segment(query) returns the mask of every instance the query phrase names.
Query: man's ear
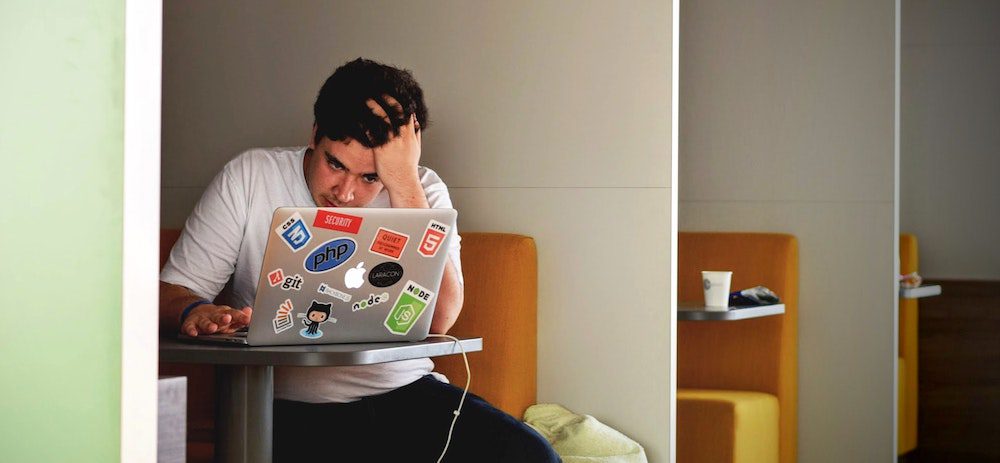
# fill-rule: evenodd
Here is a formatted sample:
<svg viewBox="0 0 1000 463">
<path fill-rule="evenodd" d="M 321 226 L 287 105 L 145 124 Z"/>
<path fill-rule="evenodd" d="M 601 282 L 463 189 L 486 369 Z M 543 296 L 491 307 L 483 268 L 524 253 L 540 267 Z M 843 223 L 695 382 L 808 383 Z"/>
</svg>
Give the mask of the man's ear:
<svg viewBox="0 0 1000 463">
<path fill-rule="evenodd" d="M 317 132 L 317 125 L 314 123 L 312 127 L 311 135 L 309 139 L 309 143 L 308 145 L 309 149 L 314 150 L 316 149 L 316 145 L 315 141 Z"/>
</svg>

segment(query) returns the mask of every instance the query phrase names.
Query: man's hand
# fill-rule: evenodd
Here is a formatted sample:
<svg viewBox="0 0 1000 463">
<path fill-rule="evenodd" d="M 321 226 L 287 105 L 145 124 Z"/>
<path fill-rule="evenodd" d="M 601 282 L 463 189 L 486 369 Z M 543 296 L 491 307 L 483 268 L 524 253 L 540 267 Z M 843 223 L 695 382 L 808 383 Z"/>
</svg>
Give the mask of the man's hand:
<svg viewBox="0 0 1000 463">
<path fill-rule="evenodd" d="M 180 328 L 180 332 L 193 337 L 201 334 L 232 333 L 249 325 L 252 314 L 252 308 L 248 306 L 238 310 L 228 306 L 218 306 L 210 304 L 204 304 L 191 310 Z"/>
<path fill-rule="evenodd" d="M 390 200 L 394 197 L 401 198 L 418 196 L 423 197 L 423 190 L 418 176 L 417 169 L 421 153 L 421 135 L 419 125 L 415 115 L 411 115 L 408 123 L 400 126 L 398 135 L 391 136 L 386 144 L 373 149 L 376 171 L 383 185 L 390 194 Z M 375 114 L 383 118 L 389 124 L 389 118 L 383 107 L 373 100 L 369 100 L 367 104 Z M 393 97 L 387 95 L 383 98 L 390 108 L 401 112 L 402 108 Z M 401 206 L 404 207 L 413 207 L 413 205 Z"/>
</svg>

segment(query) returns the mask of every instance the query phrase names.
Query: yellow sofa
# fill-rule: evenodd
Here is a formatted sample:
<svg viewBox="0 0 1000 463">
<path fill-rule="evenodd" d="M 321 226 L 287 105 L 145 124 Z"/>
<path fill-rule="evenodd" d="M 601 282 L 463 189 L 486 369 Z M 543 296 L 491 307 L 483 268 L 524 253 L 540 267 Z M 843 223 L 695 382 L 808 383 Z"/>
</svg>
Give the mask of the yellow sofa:
<svg viewBox="0 0 1000 463">
<path fill-rule="evenodd" d="M 703 302 L 701 270 L 733 270 L 733 290 L 760 285 L 770 288 L 782 298 L 786 308 L 783 315 L 736 321 L 682 321 L 678 322 L 677 383 L 677 462 L 682 463 L 793 463 L 796 459 L 797 437 L 797 347 L 798 247 L 796 237 L 784 234 L 681 232 L 678 237 L 678 301 Z"/>
<path fill-rule="evenodd" d="M 918 369 L 918 300 L 899 297 L 899 301 L 898 405 L 898 440 L 897 454 L 902 455 L 915 449 L 917 445 Z M 901 234 L 899 243 L 900 273 L 907 274 L 918 271 L 918 253 L 917 238 L 911 234 Z"/>
<path fill-rule="evenodd" d="M 531 237 L 498 233 L 462 233 L 462 259 L 465 284 L 465 298 L 463 311 L 449 334 L 484 337 L 484 350 L 468 354 L 473 376 L 471 391 L 483 397 L 498 408 L 520 419 L 525 409 L 536 402 L 537 349 L 537 259 L 535 243 Z M 213 457 L 215 387 L 213 366 L 160 363 L 160 374 L 188 376 L 189 385 L 188 398 L 188 462 L 211 462 Z M 455 385 L 464 386 L 466 373 L 461 355 L 434 359 L 438 371 L 444 373 Z M 161 230 L 160 254 L 162 266 L 179 234 L 179 230 Z"/>
</svg>

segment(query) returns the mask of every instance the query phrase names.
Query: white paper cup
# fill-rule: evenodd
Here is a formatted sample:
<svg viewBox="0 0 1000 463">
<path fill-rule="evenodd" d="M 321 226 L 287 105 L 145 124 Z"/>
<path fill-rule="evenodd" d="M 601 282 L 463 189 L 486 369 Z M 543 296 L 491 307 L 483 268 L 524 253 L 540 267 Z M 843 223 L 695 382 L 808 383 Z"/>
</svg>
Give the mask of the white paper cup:
<svg viewBox="0 0 1000 463">
<path fill-rule="evenodd" d="M 705 299 L 706 310 L 727 310 L 731 283 L 732 271 L 702 271 L 703 284 Z"/>
</svg>

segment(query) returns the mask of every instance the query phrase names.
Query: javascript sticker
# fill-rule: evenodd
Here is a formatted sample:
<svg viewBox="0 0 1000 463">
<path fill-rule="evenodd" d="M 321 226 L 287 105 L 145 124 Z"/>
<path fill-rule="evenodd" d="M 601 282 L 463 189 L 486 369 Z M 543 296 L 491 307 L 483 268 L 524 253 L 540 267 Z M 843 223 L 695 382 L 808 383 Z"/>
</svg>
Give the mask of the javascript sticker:
<svg viewBox="0 0 1000 463">
<path fill-rule="evenodd" d="M 384 325 L 391 333 L 398 335 L 406 335 L 424 312 L 429 303 L 434 296 L 434 293 L 412 281 L 408 280 L 385 320 Z"/>
</svg>

